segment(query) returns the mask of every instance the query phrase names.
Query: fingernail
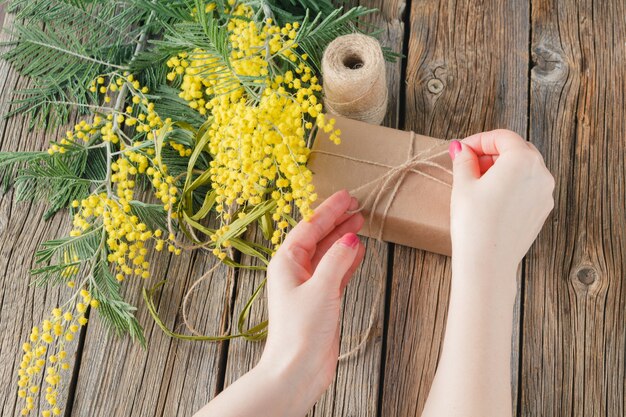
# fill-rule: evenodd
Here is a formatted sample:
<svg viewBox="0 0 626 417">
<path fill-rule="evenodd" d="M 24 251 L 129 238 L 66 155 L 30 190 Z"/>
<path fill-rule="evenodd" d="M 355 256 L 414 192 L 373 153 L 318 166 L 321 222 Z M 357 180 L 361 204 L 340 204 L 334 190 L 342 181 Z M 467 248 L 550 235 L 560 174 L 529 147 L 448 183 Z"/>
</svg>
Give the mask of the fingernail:
<svg viewBox="0 0 626 417">
<path fill-rule="evenodd" d="M 339 243 L 345 246 L 352 248 L 356 248 L 360 241 L 357 235 L 353 233 L 346 233 L 339 241 Z"/>
<path fill-rule="evenodd" d="M 460 141 L 456 140 L 452 140 L 450 143 L 449 148 L 449 153 L 452 160 L 454 160 L 457 154 L 461 152 L 462 148 Z"/>
</svg>

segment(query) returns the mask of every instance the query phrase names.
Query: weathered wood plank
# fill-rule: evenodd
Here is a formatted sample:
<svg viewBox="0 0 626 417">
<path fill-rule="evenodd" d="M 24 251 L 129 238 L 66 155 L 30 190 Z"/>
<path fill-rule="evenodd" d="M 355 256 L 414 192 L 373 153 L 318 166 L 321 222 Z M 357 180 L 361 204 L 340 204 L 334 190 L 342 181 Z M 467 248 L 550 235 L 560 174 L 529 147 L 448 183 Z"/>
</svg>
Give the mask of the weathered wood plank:
<svg viewBox="0 0 626 417">
<path fill-rule="evenodd" d="M 379 282 L 382 282 L 384 292 L 386 285 L 386 269 L 388 253 L 388 244 L 379 243 L 372 239 L 364 239 L 367 246 L 366 260 L 353 279 L 347 290 L 343 308 L 341 349 L 344 353 L 358 344 L 368 324 L 373 304 L 378 296 L 378 315 L 372 337 L 366 350 L 356 357 L 344 363 L 340 363 L 335 381 L 310 415 L 323 417 L 349 415 L 376 416 L 379 393 L 384 303 L 384 293 L 378 294 Z M 369 22 L 383 29 L 383 43 L 401 53 L 404 33 L 404 25 L 402 21 L 405 5 L 405 1 L 361 1 L 360 4 L 381 9 L 382 13 L 373 14 Z M 236 380 L 254 366 L 262 353 L 263 343 L 252 343 L 241 340 L 232 340 L 229 346 L 225 382 L 226 386 Z M 401 62 L 387 65 L 388 84 L 390 91 L 390 105 L 385 125 L 398 127 Z M 254 290 L 264 278 L 264 274 L 241 270 L 237 284 L 237 294 L 234 317 L 238 315 Z M 267 317 L 265 294 L 264 299 L 252 308 L 248 324 L 257 324 Z M 382 265 L 378 265 L 378 258 L 372 255 L 372 251 L 378 251 Z"/>
<path fill-rule="evenodd" d="M 62 304 L 70 298 L 72 292 L 69 288 L 45 286 L 41 287 L 30 286 L 31 278 L 30 269 L 34 267 L 34 254 L 42 242 L 67 234 L 70 230 L 71 224 L 65 212 L 59 213 L 48 221 L 41 220 L 46 208 L 42 205 L 24 202 L 18 203 L 13 202 L 13 192 L 0 196 L 0 336 L 0 415 L 7 416 L 18 415 L 23 403 L 17 401 L 17 370 L 22 357 L 21 345 L 27 340 L 32 328 L 50 315 L 52 309 Z M 50 139 L 58 137 L 63 129 L 46 133 L 28 130 L 28 118 L 17 116 L 10 119 L 0 118 L 0 151 L 30 151 L 47 149 Z M 29 87 L 28 80 L 21 77 L 5 62 L 0 62 L 0 114 L 5 114 L 10 108 L 11 92 L 17 88 Z M 59 390 L 59 399 L 66 398 L 74 364 L 77 340 L 67 345 L 66 350 L 71 357 L 70 363 L 71 369 L 64 373 L 63 383 Z M 40 414 L 41 409 L 48 409 L 45 399 L 35 405 L 33 415 Z M 5 29 L 13 20 L 13 15 L 0 16 L 0 22 L 5 21 Z M 3 33 L 0 37 L 1 42 L 9 39 L 7 34 Z"/>
<path fill-rule="evenodd" d="M 171 279 L 158 301 L 159 313 L 170 328 L 181 330 L 179 309 L 183 295 L 195 280 L 214 265 L 213 257 L 198 253 L 171 258 L 162 254 L 152 268 L 154 278 L 150 281 L 134 281 L 126 290 L 127 300 L 141 307 L 138 314 L 141 323 L 147 325 L 148 349 L 143 350 L 126 339 L 119 340 L 111 336 L 97 318 L 89 323 L 84 352 L 83 367 L 80 371 L 74 403 L 67 406 L 76 415 L 158 415 L 163 416 L 190 415 L 215 395 L 222 346 L 218 344 L 209 346 L 203 343 L 173 341 L 156 328 L 143 305 L 140 289 L 145 285 L 151 285 L 167 276 Z M 3 336 L 0 350 L 3 393 L 1 405 L 2 415 L 13 415 L 16 402 L 16 370 L 19 363 L 21 343 L 28 337 L 31 325 L 38 323 L 55 305 L 69 297 L 69 291 L 28 288 L 28 271 L 31 266 L 31 258 L 40 242 L 68 233 L 70 222 L 62 214 L 41 226 L 42 207 L 11 203 L 12 195 L 8 194 L 1 199 L 0 234 L 3 254 L 0 265 L 5 272 L 1 291 L 0 329 Z M 230 307 L 222 301 L 232 298 L 228 279 L 233 279 L 224 268 L 220 268 L 204 283 L 198 286 L 190 303 L 191 317 L 197 329 L 209 333 L 221 333 L 229 319 Z M 45 149 L 51 137 L 57 138 L 57 134 L 27 133 L 25 120 L 20 117 L 8 120 L 0 119 L 1 150 L 28 150 Z M 6 113 L 11 90 L 17 85 L 24 87 L 26 81 L 20 79 L 1 61 L 0 68 L 2 91 L 2 113 Z M 60 398 L 68 398 L 68 387 L 62 386 Z M 76 347 L 74 342 L 67 350 L 72 354 Z M 207 303 L 207 298 L 215 301 Z"/>
<path fill-rule="evenodd" d="M 530 139 L 542 152 L 556 179 L 555 210 L 526 262 L 527 277 L 524 304 L 521 407 L 525 416 L 622 416 L 626 414 L 626 281 L 626 193 L 624 180 L 626 176 L 626 111 L 624 96 L 626 89 L 626 57 L 624 46 L 626 35 L 625 2 L 561 1 L 532 0 L 532 48 L 533 66 L 531 76 Z"/>
<path fill-rule="evenodd" d="M 463 0 L 446 2 L 423 0 L 412 2 L 410 36 L 406 77 L 406 128 L 430 136 L 449 139 L 463 137 L 475 132 L 497 128 L 509 128 L 525 136 L 527 130 L 528 46 L 529 9 L 527 2 L 489 0 L 481 2 Z M 449 258 L 399 246 L 394 253 L 388 337 L 382 404 L 382 416 L 419 416 L 428 394 L 440 352 L 445 326 L 450 285 L 450 265 Z M 512 358 L 514 389 L 512 395 L 516 398 L 516 375 L 518 356 Z M 518 336 L 516 331 L 512 341 L 516 347 Z"/>
<path fill-rule="evenodd" d="M 5 6 L 4 4 L 0 4 L 0 28 L 1 30 L 4 26 L 5 14 Z"/>
<path fill-rule="evenodd" d="M 137 314 L 139 320 L 145 327 L 147 349 L 143 349 L 128 338 L 118 339 L 111 335 L 98 319 L 92 320 L 88 329 L 72 414 L 78 416 L 130 416 L 139 415 L 162 416 L 192 415 L 215 395 L 221 354 L 221 343 L 182 341 L 171 339 L 156 326 L 146 309 L 141 296 L 141 287 L 153 285 L 163 279 L 169 279 L 156 302 L 158 313 L 168 327 L 182 333 L 189 333 L 183 326 L 181 308 L 183 296 L 195 281 L 216 264 L 215 258 L 209 253 L 184 251 L 180 256 L 161 255 L 154 258 L 151 281 L 130 280 L 125 289 L 125 298 L 139 307 Z M 197 287 L 190 302 L 190 320 L 195 328 L 203 334 L 222 334 L 230 317 L 230 307 L 228 302 L 232 297 L 229 270 L 221 266 Z"/>
</svg>

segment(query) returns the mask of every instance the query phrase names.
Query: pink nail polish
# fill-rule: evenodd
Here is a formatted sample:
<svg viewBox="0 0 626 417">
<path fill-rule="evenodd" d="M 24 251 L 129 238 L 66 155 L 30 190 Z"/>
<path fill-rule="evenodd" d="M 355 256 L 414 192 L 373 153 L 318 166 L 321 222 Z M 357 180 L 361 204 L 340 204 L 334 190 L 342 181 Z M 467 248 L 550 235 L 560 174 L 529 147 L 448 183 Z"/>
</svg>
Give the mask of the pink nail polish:
<svg viewBox="0 0 626 417">
<path fill-rule="evenodd" d="M 452 160 L 454 160 L 457 154 L 461 152 L 462 148 L 461 143 L 457 140 L 453 140 L 450 142 L 449 149 L 449 153 Z"/>
<path fill-rule="evenodd" d="M 339 243 L 343 245 L 351 248 L 355 248 L 359 243 L 359 239 L 357 235 L 353 233 L 347 233 L 340 239 Z"/>
</svg>

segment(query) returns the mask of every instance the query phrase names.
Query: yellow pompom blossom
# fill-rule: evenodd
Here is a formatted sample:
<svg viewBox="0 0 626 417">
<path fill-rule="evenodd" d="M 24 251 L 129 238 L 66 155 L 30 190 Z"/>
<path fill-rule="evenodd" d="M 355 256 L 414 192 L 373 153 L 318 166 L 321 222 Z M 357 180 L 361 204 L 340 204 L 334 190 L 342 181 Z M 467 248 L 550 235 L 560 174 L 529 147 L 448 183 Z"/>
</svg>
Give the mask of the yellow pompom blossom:
<svg viewBox="0 0 626 417">
<path fill-rule="evenodd" d="M 150 177 L 155 190 L 155 194 L 162 202 L 166 211 L 177 201 L 177 188 L 173 185 L 174 178 L 163 173 L 168 171 L 164 164 L 155 164 L 158 170 L 151 166 L 147 156 L 129 151 L 112 163 L 112 173 L 111 180 L 115 189 L 115 195 L 109 195 L 105 192 L 92 195 L 74 205 L 80 208 L 74 217 L 74 228 L 71 232 L 71 236 L 78 236 L 93 227 L 100 219 L 107 235 L 106 243 L 109 249 L 108 260 L 113 265 L 116 278 L 121 282 L 126 277 L 134 274 L 148 279 L 150 264 L 146 256 L 148 252 L 146 244 L 149 240 L 154 240 L 156 251 L 162 250 L 164 245 L 162 230 L 152 231 L 132 213 L 131 203 L 134 199 L 135 175 L 144 174 Z M 170 235 L 168 249 L 176 254 L 180 254 L 180 250 L 173 245 L 174 237 Z"/>
<path fill-rule="evenodd" d="M 104 123 L 98 124 L 99 132 L 104 140 L 115 144 L 120 143 L 121 126 L 134 126 L 137 133 L 146 133 L 146 140 L 154 140 L 162 133 L 165 126 L 171 123 L 170 119 L 162 120 L 156 112 L 154 103 L 149 102 L 145 96 L 149 91 L 147 87 L 141 85 L 132 74 L 125 72 L 121 74 L 113 74 L 106 77 L 102 76 L 93 81 L 90 90 L 105 95 L 103 101 L 110 104 L 113 96 L 126 86 L 131 95 L 131 104 L 124 109 L 117 111 L 110 109 L 106 109 L 109 113 Z M 173 141 L 168 141 L 169 145 L 183 156 L 191 155 L 191 149 Z M 147 149 L 148 154 L 154 154 L 154 149 Z"/>
<path fill-rule="evenodd" d="M 329 133 L 334 143 L 339 143 L 340 131 L 334 129 L 334 120 L 326 118 L 318 98 L 322 88 L 307 61 L 307 55 L 297 55 L 297 37 L 298 23 L 277 26 L 268 18 L 261 24 L 252 21 L 253 10 L 245 5 L 237 5 L 227 26 L 229 32 L 231 68 L 220 68 L 217 58 L 200 50 L 181 53 L 166 63 L 172 69 L 168 76 L 169 81 L 182 76 L 180 97 L 201 114 L 212 118 L 209 129 L 209 150 L 213 157 L 210 166 L 211 181 L 216 194 L 217 209 L 223 225 L 211 239 L 216 243 L 228 228 L 234 207 L 248 208 L 260 204 L 269 198 L 276 202 L 276 210 L 271 214 L 278 227 L 271 239 L 275 246 L 279 245 L 289 224 L 293 202 L 305 219 L 312 215 L 311 204 L 318 198 L 311 183 L 312 173 L 305 167 L 310 151 L 307 145 L 307 135 L 315 126 Z M 272 66 L 275 59 L 291 68 L 278 74 Z M 226 256 L 217 247 L 213 252 L 222 259 Z M 204 70 L 217 67 L 214 71 Z"/>
<path fill-rule="evenodd" d="M 98 301 L 94 299 L 88 291 L 83 289 L 80 293 L 81 301 L 76 304 L 73 311 L 57 308 L 53 309 L 49 317 L 44 320 L 40 326 L 33 327 L 28 341 L 22 345 L 23 354 L 18 373 L 18 397 L 24 400 L 24 405 L 21 411 L 21 415 L 28 415 L 35 407 L 35 401 L 40 391 L 40 375 L 44 374 L 45 388 L 45 397 L 48 407 L 42 411 L 42 416 L 56 416 L 61 414 L 59 399 L 58 387 L 61 381 L 62 372 L 70 369 L 69 358 L 66 349 L 67 344 L 75 339 L 80 327 L 86 325 L 88 320 L 85 316 L 87 305 L 97 309 Z"/>
<path fill-rule="evenodd" d="M 150 264 L 147 259 L 147 242 L 153 239 L 157 252 L 167 247 L 168 251 L 179 255 L 182 251 L 174 245 L 174 237 L 163 238 L 164 230 L 151 230 L 132 213 L 131 203 L 135 198 L 136 176 L 141 175 L 148 177 L 153 187 L 155 197 L 162 203 L 164 212 L 169 212 L 177 201 L 179 191 L 175 185 L 175 179 L 168 173 L 168 169 L 156 152 L 155 140 L 165 133 L 172 130 L 170 119 L 162 120 L 155 111 L 155 105 L 146 99 L 147 88 L 141 86 L 131 74 L 98 77 L 91 86 L 92 91 L 104 94 L 118 91 L 125 86 L 131 94 L 131 104 L 123 111 L 109 110 L 106 116 L 95 116 L 92 123 L 81 121 L 73 131 L 68 131 L 64 139 L 50 148 L 49 153 L 63 153 L 66 147 L 79 140 L 84 144 L 88 143 L 94 135 L 100 135 L 102 140 L 119 146 L 116 158 L 110 165 L 110 191 L 92 194 L 82 201 L 74 201 L 72 205 L 77 211 L 74 218 L 71 236 L 79 236 L 94 227 L 102 224 L 107 235 L 106 242 L 109 250 L 108 261 L 114 265 L 114 273 L 119 282 L 132 274 L 148 279 Z M 133 127 L 136 132 L 143 135 L 143 141 L 131 141 L 121 130 L 122 126 Z M 189 156 L 193 150 L 170 140 L 169 145 L 182 156 Z M 77 266 L 63 272 L 68 277 L 78 272 Z M 173 217 L 177 217 L 174 209 Z"/>
<path fill-rule="evenodd" d="M 65 137 L 58 141 L 58 143 L 52 144 L 48 151 L 51 156 L 56 153 L 60 153 L 62 154 L 66 152 L 66 147 L 79 140 L 86 142 L 93 135 L 97 133 L 102 126 L 103 121 L 100 116 L 95 116 L 90 124 L 84 120 L 75 125 L 73 130 L 67 130 Z"/>
</svg>

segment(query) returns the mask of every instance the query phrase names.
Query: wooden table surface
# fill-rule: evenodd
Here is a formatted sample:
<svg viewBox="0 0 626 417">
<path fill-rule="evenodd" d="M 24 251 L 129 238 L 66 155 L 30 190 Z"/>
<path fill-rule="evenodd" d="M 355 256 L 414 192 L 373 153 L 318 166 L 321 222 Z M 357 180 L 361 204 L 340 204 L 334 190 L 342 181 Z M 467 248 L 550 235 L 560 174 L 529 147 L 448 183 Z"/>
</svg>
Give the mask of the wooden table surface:
<svg viewBox="0 0 626 417">
<path fill-rule="evenodd" d="M 407 57 L 387 67 L 391 101 L 385 124 L 448 140 L 495 128 L 513 129 L 539 148 L 556 180 L 556 207 L 522 265 L 513 341 L 515 353 L 512 359 L 515 413 L 519 416 L 626 416 L 626 100 L 626 7 L 624 1 L 562 0 L 435 0 L 391 1 L 373 0 L 360 2 L 383 11 L 370 19 L 383 28 L 383 42 Z M 367 240 L 368 250 L 379 250 L 388 267 L 382 277 L 370 255 L 348 289 L 343 312 L 342 351 L 355 346 L 367 325 L 380 282 L 385 294 L 379 301 L 373 337 L 364 353 L 339 366 L 336 380 L 312 412 L 312 416 L 419 416 L 435 371 L 445 325 L 450 279 L 449 258 L 405 247 Z M 148 350 L 109 335 L 97 318 L 87 325 L 71 348 L 73 355 L 71 381 L 61 392 L 69 400 L 65 416 L 189 416 L 251 367 L 259 357 L 263 344 L 237 340 L 217 344 L 171 340 L 160 331 L 143 307 L 140 292 L 145 282 L 134 280 L 125 289 L 126 298 L 139 305 L 138 317 L 146 330 Z M 70 222 L 65 212 L 44 223 L 42 205 L 13 202 L 12 191 L 0 198 L 0 416 L 17 416 L 16 385 L 21 343 L 27 338 L 31 327 L 69 294 L 66 289 L 45 289 L 28 286 L 34 251 L 41 242 L 69 232 Z M 235 273 L 221 266 L 196 292 L 192 303 L 193 321 L 200 331 L 214 334 L 225 330 L 238 314 L 263 275 L 246 271 Z M 167 286 L 155 303 L 169 328 L 181 329 L 180 301 L 189 285 L 216 262 L 210 257 L 196 252 L 176 257 L 162 256 L 153 266 L 153 283 L 167 277 L 176 282 Z M 0 150 L 40 150 L 59 132 L 28 131 L 25 118 L 0 119 Z M 11 90 L 29 85 L 3 62 L 0 66 L 0 113 L 8 111 Z M 252 311 L 251 323 L 265 318 L 265 305 L 260 302 Z M 0 13 L 6 27 L 13 18 Z"/>
</svg>

